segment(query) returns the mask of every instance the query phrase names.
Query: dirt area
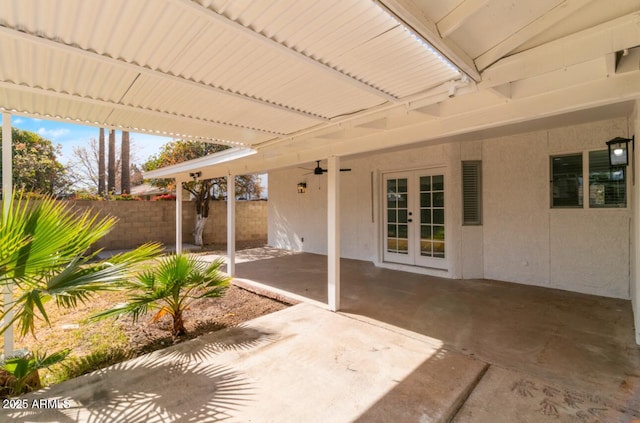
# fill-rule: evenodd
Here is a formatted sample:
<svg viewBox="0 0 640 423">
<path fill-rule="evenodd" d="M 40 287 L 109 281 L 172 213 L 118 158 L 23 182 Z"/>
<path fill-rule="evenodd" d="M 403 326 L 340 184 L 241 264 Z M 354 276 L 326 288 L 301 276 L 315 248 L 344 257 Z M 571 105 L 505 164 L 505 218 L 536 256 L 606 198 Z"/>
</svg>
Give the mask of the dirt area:
<svg viewBox="0 0 640 423">
<path fill-rule="evenodd" d="M 45 386 L 127 359 L 131 358 L 218 330 L 237 325 L 263 315 L 284 309 L 289 305 L 231 285 L 223 296 L 218 298 L 205 298 L 194 301 L 184 314 L 185 323 L 187 334 L 176 339 L 172 338 L 170 331 L 172 322 L 171 317 L 166 316 L 154 323 L 152 313 L 142 316 L 135 324 L 130 317 L 110 318 L 96 322 L 89 321 L 89 317 L 98 312 L 106 310 L 126 300 L 126 293 L 117 291 L 95 294 L 88 303 L 80 303 L 76 309 L 58 309 L 52 301 L 46 305 L 51 324 L 41 321 L 36 324 L 36 337 L 29 335 L 21 339 L 16 339 L 14 345 L 15 349 L 52 353 L 67 348 L 72 350 L 71 355 L 63 364 L 74 369 L 55 368 L 42 374 L 42 381 Z M 224 254 L 224 250 L 219 246 L 210 246 L 198 254 Z M 258 246 L 252 243 L 241 247 L 250 248 Z M 2 345 L 0 337 L 0 349 Z"/>
<path fill-rule="evenodd" d="M 194 338 L 210 332 L 237 325 L 260 316 L 280 310 L 288 306 L 287 305 L 253 293 L 241 288 L 232 285 L 227 290 L 226 294 L 219 298 L 206 298 L 195 301 L 185 313 L 185 324 L 188 334 L 175 340 L 170 336 L 171 318 L 167 316 L 154 323 L 151 315 L 146 316 L 135 325 L 129 318 L 119 320 L 115 323 L 121 325 L 129 340 L 129 347 L 138 353 L 144 353 L 165 347 L 171 344 Z"/>
</svg>

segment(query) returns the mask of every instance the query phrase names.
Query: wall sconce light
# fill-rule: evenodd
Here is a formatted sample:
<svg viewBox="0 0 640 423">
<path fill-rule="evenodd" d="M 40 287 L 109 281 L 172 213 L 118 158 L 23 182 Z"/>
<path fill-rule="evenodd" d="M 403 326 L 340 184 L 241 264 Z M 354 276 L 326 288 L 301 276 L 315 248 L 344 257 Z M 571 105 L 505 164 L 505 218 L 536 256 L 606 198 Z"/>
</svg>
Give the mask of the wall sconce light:
<svg viewBox="0 0 640 423">
<path fill-rule="evenodd" d="M 305 182 L 301 182 L 297 184 L 297 190 L 299 194 L 303 194 L 306 193 L 307 186 Z"/>
<path fill-rule="evenodd" d="M 632 148 L 634 148 L 634 137 L 630 138 L 631 139 L 625 138 L 617 137 L 605 143 L 608 145 L 609 161 L 610 167 L 618 167 L 627 166 L 629 162 L 629 156 L 628 145 L 630 141 L 632 144 Z"/>
<path fill-rule="evenodd" d="M 198 178 L 201 177 L 202 173 L 201 171 L 199 171 L 195 172 L 189 173 L 189 176 L 195 181 L 197 181 Z"/>
</svg>

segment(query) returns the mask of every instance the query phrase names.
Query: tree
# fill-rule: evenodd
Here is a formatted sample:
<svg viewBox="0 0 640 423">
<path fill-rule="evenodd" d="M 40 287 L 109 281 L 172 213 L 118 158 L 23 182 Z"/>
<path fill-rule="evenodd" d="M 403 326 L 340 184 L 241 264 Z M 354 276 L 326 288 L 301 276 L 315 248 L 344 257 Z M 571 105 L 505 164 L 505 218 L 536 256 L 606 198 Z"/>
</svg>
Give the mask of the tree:
<svg viewBox="0 0 640 423">
<path fill-rule="evenodd" d="M 111 129 L 109 132 L 108 151 L 108 164 L 107 162 L 108 169 L 108 173 L 107 180 L 108 178 L 107 189 L 108 193 L 112 193 L 115 192 L 116 184 L 116 168 L 117 168 L 115 160 L 116 155 L 115 148 L 116 150 L 115 135 L 115 130 Z"/>
<path fill-rule="evenodd" d="M 99 137 L 98 158 L 98 180 L 97 187 L 99 195 L 105 195 L 105 178 L 106 174 L 105 163 L 105 143 L 104 128 L 100 128 Z M 86 162 L 88 166 L 85 166 L 89 172 L 90 176 L 93 169 L 93 166 L 89 164 L 91 162 Z M 78 150 L 77 156 L 82 159 L 83 154 Z M 74 154 L 76 154 L 77 146 L 74 150 Z M 85 153 L 84 156 L 88 156 Z"/>
<path fill-rule="evenodd" d="M 68 165 L 70 178 L 76 187 L 94 193 L 100 193 L 100 184 L 102 180 L 102 194 L 105 195 L 105 178 L 104 167 L 105 163 L 104 156 L 104 152 L 100 155 L 100 145 L 98 140 L 92 137 L 85 145 L 73 147 L 72 159 Z M 130 183 L 134 185 L 140 185 L 143 181 L 139 166 L 134 163 L 130 165 Z M 121 151 L 116 147 L 116 165 L 115 186 L 121 185 Z M 131 162 L 137 160 L 135 141 L 130 139 L 129 143 L 130 149 L 129 157 Z M 103 174 L 102 178 L 100 178 L 100 157 L 102 157 Z"/>
<path fill-rule="evenodd" d="M 221 199 L 226 196 L 226 178 L 215 178 L 211 179 L 197 179 L 183 183 L 183 188 L 192 194 L 195 203 L 196 213 L 196 219 L 194 231 L 194 243 L 200 246 L 204 245 L 203 238 L 204 227 L 209 216 L 209 203 L 212 198 Z M 143 164 L 143 170 L 148 171 L 194 159 L 218 152 L 228 148 L 226 146 L 194 141 L 185 141 L 177 140 L 163 145 L 159 153 Z M 247 199 L 258 198 L 261 194 L 260 179 L 258 175 L 236 176 L 236 197 L 242 197 Z M 159 187 L 171 189 L 176 189 L 175 184 L 171 180 L 163 179 L 159 180 L 151 180 L 150 183 Z"/>
<path fill-rule="evenodd" d="M 121 288 L 130 294 L 127 302 L 118 305 L 111 309 L 93 316 L 93 320 L 130 313 L 135 323 L 139 316 L 145 314 L 151 309 L 158 310 L 153 319 L 155 322 L 165 315 L 169 315 L 173 318 L 172 336 L 178 336 L 186 334 L 183 313 L 195 299 L 218 297 L 223 294 L 231 278 L 219 270 L 224 261 L 218 260 L 210 263 L 194 256 L 183 254 L 178 254 L 162 258 L 157 265 L 137 275 L 136 279 L 125 281 L 120 284 Z"/>
<path fill-rule="evenodd" d="M 69 186 L 65 168 L 57 159 L 60 152 L 60 147 L 32 132 L 12 128 L 12 142 L 13 148 L 12 169 L 14 186 L 25 191 L 56 195 L 63 193 Z M 0 172 L 3 167 L 0 162 Z M 0 153 L 2 148 L 0 143 Z"/>
<path fill-rule="evenodd" d="M 131 194 L 131 177 L 130 154 L 130 139 L 128 131 L 122 131 L 121 138 L 121 181 L 120 185 L 122 194 Z"/>
</svg>

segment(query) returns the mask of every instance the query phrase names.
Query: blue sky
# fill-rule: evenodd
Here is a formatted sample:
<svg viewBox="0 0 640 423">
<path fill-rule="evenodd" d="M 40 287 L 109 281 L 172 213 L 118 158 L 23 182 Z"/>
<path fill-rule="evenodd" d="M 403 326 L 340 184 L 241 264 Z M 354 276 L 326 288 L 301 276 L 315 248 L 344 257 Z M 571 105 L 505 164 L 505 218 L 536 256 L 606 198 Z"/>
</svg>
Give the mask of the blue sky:
<svg viewBox="0 0 640 423">
<path fill-rule="evenodd" d="M 91 138 L 98 138 L 99 134 L 99 128 L 74 124 L 65 122 L 31 118 L 17 115 L 13 115 L 11 121 L 13 127 L 37 133 L 42 137 L 49 140 L 62 147 L 62 154 L 58 161 L 66 165 L 72 159 L 73 147 L 87 145 Z M 136 163 L 143 163 L 151 156 L 158 152 L 162 145 L 172 140 L 171 138 L 155 136 L 146 134 L 130 132 L 130 136 L 133 146 L 132 152 L 134 153 L 136 159 Z M 120 144 L 120 131 L 116 131 L 116 142 Z"/>
</svg>

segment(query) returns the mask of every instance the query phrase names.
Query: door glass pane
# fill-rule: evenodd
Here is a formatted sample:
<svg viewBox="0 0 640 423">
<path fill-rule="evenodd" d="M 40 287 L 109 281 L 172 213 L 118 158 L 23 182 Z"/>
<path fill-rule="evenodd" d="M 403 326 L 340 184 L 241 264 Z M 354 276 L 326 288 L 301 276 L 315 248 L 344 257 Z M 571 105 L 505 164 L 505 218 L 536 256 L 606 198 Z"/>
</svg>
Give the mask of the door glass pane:
<svg viewBox="0 0 640 423">
<path fill-rule="evenodd" d="M 432 178 L 432 189 L 433 191 L 444 190 L 444 179 L 443 175 L 434 175 Z"/>
<path fill-rule="evenodd" d="M 444 175 L 420 176 L 420 255 L 424 257 L 429 257 L 444 258 L 444 246 L 445 242 L 444 233 Z"/>
<path fill-rule="evenodd" d="M 440 191 L 442 192 L 434 192 L 433 195 L 433 206 L 436 207 L 444 207 L 444 192 Z"/>
<path fill-rule="evenodd" d="M 424 177 L 420 177 L 420 191 L 424 192 L 425 191 L 429 191 L 432 189 L 430 188 L 431 182 L 431 177 L 429 176 L 422 176 Z"/>
<path fill-rule="evenodd" d="M 429 257 L 433 256 L 432 249 L 432 241 L 422 239 L 420 243 L 420 247 L 421 251 L 420 252 L 421 256 L 428 257 Z"/>
<path fill-rule="evenodd" d="M 444 209 L 434 209 L 433 212 L 433 223 L 436 224 L 444 224 Z"/>
<path fill-rule="evenodd" d="M 408 178 L 398 178 L 396 179 L 389 179 L 386 181 L 387 203 L 387 251 L 392 253 L 401 254 L 408 254 Z"/>
<path fill-rule="evenodd" d="M 408 206 L 408 202 L 407 193 L 399 193 L 398 196 L 398 200 L 397 205 L 398 203 L 398 208 L 405 208 L 405 210 Z"/>
<path fill-rule="evenodd" d="M 398 223 L 407 223 L 408 217 L 407 210 L 405 209 L 399 209 L 397 213 L 398 213 Z"/>
<path fill-rule="evenodd" d="M 431 206 L 431 195 L 428 191 L 427 193 L 421 192 L 420 197 L 420 206 L 423 207 L 427 208 Z"/>
<path fill-rule="evenodd" d="M 387 250 L 391 252 L 393 252 L 397 251 L 397 244 L 398 242 L 396 238 L 388 238 L 387 243 Z"/>
<path fill-rule="evenodd" d="M 434 257 L 443 258 L 445 257 L 445 246 L 444 242 L 433 242 L 433 255 Z"/>
<path fill-rule="evenodd" d="M 389 223 L 393 223 L 397 222 L 397 212 L 398 211 L 390 209 L 392 210 L 388 210 L 387 215 L 388 213 L 388 221 Z"/>
<path fill-rule="evenodd" d="M 421 219 L 421 223 L 426 224 L 431 223 L 431 210 L 427 208 L 423 208 L 420 212 Z"/>
<path fill-rule="evenodd" d="M 404 193 L 408 192 L 407 188 L 408 184 L 408 180 L 406 178 L 402 178 L 397 180 L 398 192 L 400 193 Z"/>
<path fill-rule="evenodd" d="M 433 235 L 433 239 L 436 240 L 440 241 L 444 241 L 445 238 L 444 233 L 444 226 L 440 226 L 434 225 L 432 227 Z"/>
</svg>

